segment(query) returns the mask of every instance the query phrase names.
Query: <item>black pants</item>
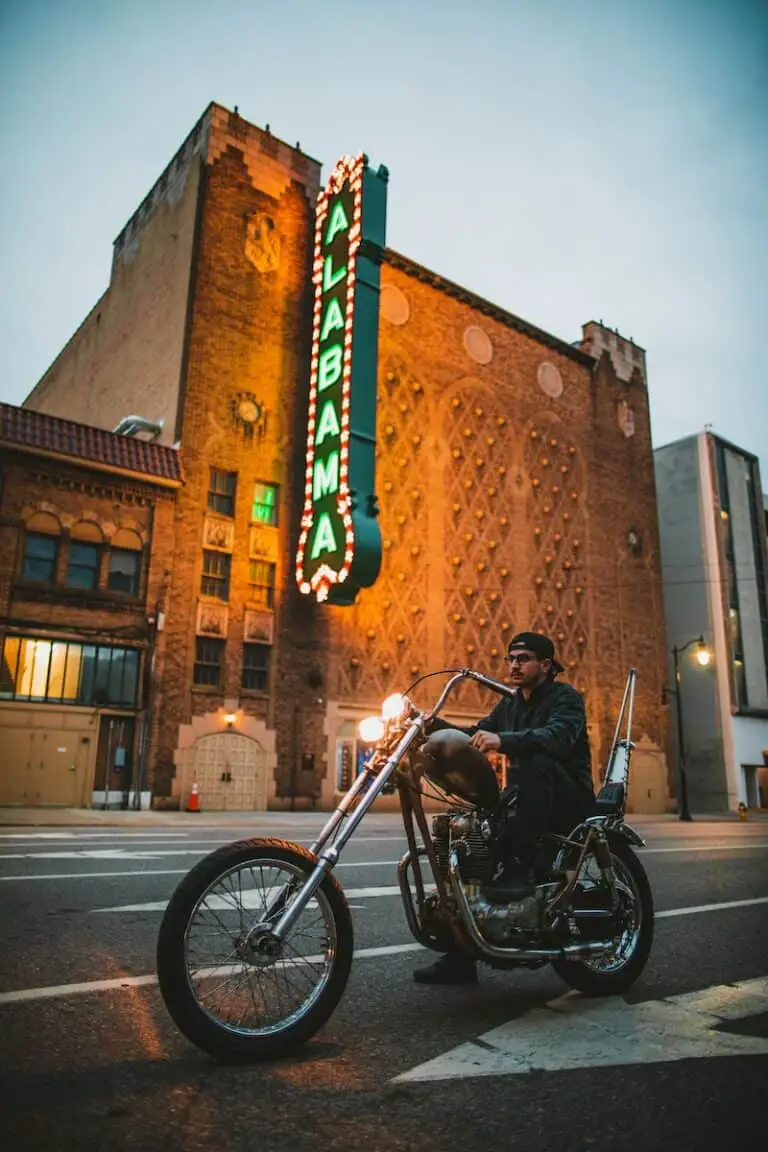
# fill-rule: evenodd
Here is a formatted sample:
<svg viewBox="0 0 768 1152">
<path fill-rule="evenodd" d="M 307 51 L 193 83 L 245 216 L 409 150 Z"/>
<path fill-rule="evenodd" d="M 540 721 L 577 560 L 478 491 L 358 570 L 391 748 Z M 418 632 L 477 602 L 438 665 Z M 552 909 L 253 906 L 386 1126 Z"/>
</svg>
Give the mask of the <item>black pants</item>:
<svg viewBox="0 0 768 1152">
<path fill-rule="evenodd" d="M 508 775 L 508 793 L 517 796 L 516 805 L 512 808 L 513 816 L 505 821 L 504 830 L 497 850 L 502 858 L 513 855 L 527 863 L 533 863 L 537 839 L 548 831 L 567 834 L 593 810 L 594 798 L 590 790 L 577 784 L 559 762 L 545 755 L 538 754 L 511 766 Z"/>
</svg>

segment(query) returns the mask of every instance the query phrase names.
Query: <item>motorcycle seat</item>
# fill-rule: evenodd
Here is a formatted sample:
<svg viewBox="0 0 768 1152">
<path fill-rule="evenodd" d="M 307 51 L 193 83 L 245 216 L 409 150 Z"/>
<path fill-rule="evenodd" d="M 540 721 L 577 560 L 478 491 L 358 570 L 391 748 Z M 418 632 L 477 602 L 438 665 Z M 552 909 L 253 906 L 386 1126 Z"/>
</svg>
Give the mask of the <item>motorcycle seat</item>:
<svg viewBox="0 0 768 1152">
<path fill-rule="evenodd" d="M 625 785 L 621 783 L 604 785 L 597 795 L 595 802 L 594 815 L 604 816 L 611 815 L 619 815 L 623 813 L 625 805 Z"/>
</svg>

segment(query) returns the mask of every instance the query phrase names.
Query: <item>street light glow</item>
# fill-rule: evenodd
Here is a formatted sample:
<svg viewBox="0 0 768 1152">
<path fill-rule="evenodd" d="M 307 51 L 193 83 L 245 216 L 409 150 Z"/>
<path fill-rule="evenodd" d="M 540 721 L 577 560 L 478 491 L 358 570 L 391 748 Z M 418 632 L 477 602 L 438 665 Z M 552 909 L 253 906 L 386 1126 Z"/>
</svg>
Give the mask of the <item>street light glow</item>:
<svg viewBox="0 0 768 1152">
<path fill-rule="evenodd" d="M 711 661 L 711 654 L 706 645 L 700 645 L 696 652 L 696 660 L 701 667 L 707 667 Z"/>
</svg>

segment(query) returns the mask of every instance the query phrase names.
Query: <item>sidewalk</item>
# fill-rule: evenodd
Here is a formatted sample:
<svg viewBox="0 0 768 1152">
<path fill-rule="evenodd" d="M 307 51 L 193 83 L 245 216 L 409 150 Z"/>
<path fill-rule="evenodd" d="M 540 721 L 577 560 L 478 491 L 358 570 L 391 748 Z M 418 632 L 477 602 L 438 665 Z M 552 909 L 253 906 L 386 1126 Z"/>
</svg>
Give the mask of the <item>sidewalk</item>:
<svg viewBox="0 0 768 1152">
<path fill-rule="evenodd" d="M 296 811 L 284 810 L 190 813 L 183 811 L 125 810 L 111 810 L 52 807 L 0 807 L 0 827 L 117 827 L 146 830 L 157 828 L 177 828 L 192 829 L 201 825 L 241 827 L 251 822 L 258 825 L 297 823 L 312 827 L 323 824 L 331 813 L 324 811 Z M 655 814 L 630 814 L 626 818 L 628 823 L 636 826 L 667 825 L 679 823 L 675 813 Z M 736 813 L 694 815 L 692 823 L 741 823 Z M 750 811 L 746 822 L 768 823 L 768 810 Z M 371 812 L 366 819 L 399 820 L 399 812 Z"/>
</svg>

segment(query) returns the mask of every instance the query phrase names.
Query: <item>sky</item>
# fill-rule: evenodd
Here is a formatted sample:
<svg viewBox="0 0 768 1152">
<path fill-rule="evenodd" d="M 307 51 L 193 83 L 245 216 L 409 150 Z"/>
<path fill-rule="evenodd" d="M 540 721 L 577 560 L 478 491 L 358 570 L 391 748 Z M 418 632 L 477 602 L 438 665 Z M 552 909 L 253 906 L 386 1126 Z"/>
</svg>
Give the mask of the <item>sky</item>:
<svg viewBox="0 0 768 1152">
<path fill-rule="evenodd" d="M 0 400 L 20 404 L 108 285 L 112 243 L 211 99 L 231 108 L 323 162 L 326 176 L 341 153 L 362 151 L 389 168 L 388 241 L 391 247 L 568 342 L 579 340 L 584 322 L 599 319 L 647 349 L 653 442 L 659 446 L 706 427 L 760 457 L 763 488 L 768 491 L 768 384 L 761 368 L 768 313 L 768 0 L 335 0 L 326 4 L 295 0 L 0 0 L 0 148 L 4 173 L 0 191 Z"/>
</svg>

